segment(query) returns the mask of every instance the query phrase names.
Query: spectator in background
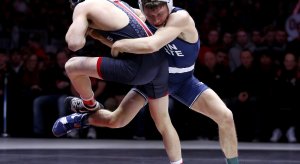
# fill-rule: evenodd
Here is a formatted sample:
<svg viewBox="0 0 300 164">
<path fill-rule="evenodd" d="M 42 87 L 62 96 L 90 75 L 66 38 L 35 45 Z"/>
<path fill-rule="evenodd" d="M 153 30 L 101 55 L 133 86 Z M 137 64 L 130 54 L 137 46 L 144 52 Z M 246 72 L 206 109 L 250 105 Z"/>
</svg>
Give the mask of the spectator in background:
<svg viewBox="0 0 300 164">
<path fill-rule="evenodd" d="M 260 52 L 264 50 L 263 47 L 263 38 L 262 34 L 260 30 L 253 30 L 251 34 L 251 40 L 255 47 L 255 51 L 256 51 Z"/>
<path fill-rule="evenodd" d="M 207 51 L 204 55 L 204 64 L 201 66 L 197 66 L 194 73 L 197 78 L 202 80 L 202 82 L 206 84 L 215 91 L 219 95 L 221 99 L 225 98 L 226 92 L 226 87 L 228 84 L 228 79 L 230 72 L 229 67 L 225 65 L 221 64 L 218 64 L 218 60 L 216 54 L 210 51 Z"/>
<path fill-rule="evenodd" d="M 201 46 L 198 56 L 198 58 L 197 62 L 201 64 L 204 64 L 204 54 L 209 51 L 213 52 L 215 53 L 220 46 L 221 46 L 219 40 L 219 32 L 216 30 L 210 30 L 208 34 L 207 41 L 204 41 L 202 45 Z"/>
<path fill-rule="evenodd" d="M 259 82 L 257 78 L 257 70 L 254 65 L 253 60 L 253 55 L 250 50 L 246 49 L 241 51 L 240 56 L 241 65 L 236 68 L 232 74 L 232 99 L 229 106 L 232 105 L 233 113 L 236 119 L 237 135 L 241 141 L 251 141 L 255 138 L 254 134 L 255 130 L 255 123 L 254 116 L 257 103 L 257 88 Z"/>
<path fill-rule="evenodd" d="M 22 78 L 24 74 L 24 67 L 23 54 L 21 54 L 19 49 L 15 49 L 10 52 L 8 67 L 8 90 L 7 101 L 8 111 L 7 115 L 11 117 L 8 120 L 8 125 L 9 133 L 13 136 L 25 136 L 22 134 L 27 134 L 27 130 L 18 128 L 18 125 L 23 123 L 24 121 L 24 117 L 22 117 L 22 113 L 26 112 L 26 108 L 25 111 L 22 103 L 16 103 L 16 100 L 22 100 L 23 96 L 19 93 L 23 90 Z M 21 113 L 19 114 L 14 114 L 16 113 Z"/>
<path fill-rule="evenodd" d="M 20 102 L 25 109 L 32 109 L 32 102 L 35 98 L 41 94 L 41 89 L 39 75 L 40 77 L 39 63 L 37 55 L 33 54 L 31 54 L 24 62 L 24 70 L 23 74 L 21 78 L 22 82 L 22 90 L 19 91 L 19 95 L 20 94 L 22 98 Z M 32 110 L 22 110 L 17 114 L 22 115 L 21 119 L 24 123 L 25 121 L 27 125 L 25 128 L 32 136 Z"/>
<path fill-rule="evenodd" d="M 269 51 L 270 54 L 272 54 L 272 57 L 274 60 L 275 63 L 276 56 L 274 52 L 275 38 L 275 30 L 273 26 L 266 26 L 263 30 L 263 41 L 262 45 L 259 50 L 262 51 Z M 259 52 L 258 50 L 257 52 Z"/>
<path fill-rule="evenodd" d="M 8 55 L 6 51 L 2 49 L 0 49 L 0 81 L 1 79 L 0 86 L 0 95 L 2 98 L 3 92 L 3 85 L 5 74 L 7 73 L 7 69 Z"/>
<path fill-rule="evenodd" d="M 287 43 L 286 53 L 287 52 L 289 52 L 297 56 L 298 58 L 300 55 L 300 48 L 299 50 L 300 44 L 300 28 L 297 28 L 298 33 L 298 37 L 297 37 L 291 41 Z"/>
<path fill-rule="evenodd" d="M 33 54 L 32 54 L 25 60 L 24 67 L 24 73 L 22 78 L 22 82 L 24 90 L 22 91 L 25 93 L 23 94 L 31 97 L 32 95 L 34 98 L 35 94 L 39 94 L 40 93 L 37 93 L 41 91 L 39 77 L 40 73 L 38 62 L 39 62 L 38 59 L 37 55 Z"/>
<path fill-rule="evenodd" d="M 277 73 L 276 79 L 274 87 L 273 99 L 273 103 L 275 103 L 275 109 L 272 113 L 274 119 L 272 123 L 274 129 L 272 135 L 270 139 L 271 142 L 277 142 L 281 140 L 284 134 L 288 142 L 292 143 L 297 141 L 295 134 L 295 128 L 297 121 L 297 110 L 299 110 L 299 106 L 297 96 L 298 95 L 297 90 L 297 59 L 295 55 L 291 53 L 287 53 L 284 57 L 283 66 Z"/>
<path fill-rule="evenodd" d="M 265 27 L 264 31 L 263 42 L 264 46 L 269 49 L 272 49 L 273 45 L 274 47 L 275 39 L 275 31 L 273 26 L 269 26 Z"/>
<path fill-rule="evenodd" d="M 223 50 L 224 49 L 227 54 L 229 51 L 233 46 L 233 37 L 231 33 L 230 32 L 226 32 L 223 34 L 221 46 Z"/>
<path fill-rule="evenodd" d="M 246 31 L 242 29 L 241 29 L 237 31 L 236 36 L 236 43 L 229 51 L 229 55 L 228 53 L 229 59 L 229 64 L 231 71 L 233 71 L 238 67 L 241 65 L 241 60 L 240 56 L 241 52 L 245 49 L 248 49 L 250 52 L 251 53 L 253 52 L 255 48 L 254 44 L 250 42 L 250 40 Z"/>
<path fill-rule="evenodd" d="M 18 49 L 13 49 L 15 50 L 12 50 L 9 57 L 10 57 L 9 67 L 9 71 L 12 76 L 18 76 L 18 75 L 22 74 L 23 70 L 23 65 L 24 61 L 23 60 L 23 56 Z M 18 81 L 17 79 L 16 81 Z M 20 83 L 20 80 L 19 81 Z"/>
<path fill-rule="evenodd" d="M 71 89 L 71 84 L 67 76 L 65 71 L 64 66 L 66 62 L 70 57 L 65 51 L 59 51 L 56 55 L 55 61 L 55 65 L 44 70 L 41 73 L 40 79 L 41 83 L 42 95 L 34 99 L 33 104 L 33 130 L 34 134 L 38 137 L 43 137 L 48 135 L 45 129 L 46 121 L 47 119 L 51 119 L 51 115 L 55 115 L 57 111 L 50 111 L 49 113 L 49 108 L 58 109 L 58 115 L 63 116 L 67 114 L 67 112 L 64 107 L 64 99 L 69 95 L 77 94 Z M 47 118 L 46 120 L 45 114 L 47 110 Z M 54 122 L 54 119 L 51 121 Z M 55 106 L 52 105 L 55 104 Z"/>
<path fill-rule="evenodd" d="M 282 29 L 279 29 L 275 30 L 275 36 L 273 48 L 274 54 L 274 62 L 279 65 L 281 61 L 285 60 L 284 59 L 284 56 L 286 52 L 287 44 L 287 36 L 286 32 Z"/>
<path fill-rule="evenodd" d="M 220 48 L 222 49 L 218 49 L 216 55 L 217 64 L 221 66 L 222 67 L 227 68 L 225 69 L 229 68 L 230 71 L 229 65 L 228 52 L 229 51 L 225 51 L 227 50 Z"/>
<path fill-rule="evenodd" d="M 272 119 L 270 119 L 270 113 L 272 113 L 275 107 L 273 101 L 272 96 L 276 91 L 273 87 L 275 78 L 276 70 L 276 66 L 269 51 L 263 51 L 256 55 L 258 55 L 258 70 L 257 75 L 259 83 L 258 84 L 258 90 L 257 88 L 258 93 L 257 95 L 258 107 L 255 114 L 255 132 L 256 136 L 255 140 L 258 141 L 262 141 L 266 142 L 269 141 L 269 137 L 272 132 L 272 124 L 271 126 Z"/>
<path fill-rule="evenodd" d="M 279 65 L 280 65 L 282 60 L 283 60 L 283 55 L 285 54 L 287 43 L 287 38 L 286 33 L 285 31 L 280 29 L 276 29 L 272 26 L 268 26 L 263 30 L 265 30 L 264 35 L 262 39 L 262 43 L 258 44 L 255 44 L 256 46 L 255 50 L 254 55 L 256 62 L 260 62 L 259 61 L 260 54 L 265 53 L 272 54 L 272 56 L 271 56 L 274 63 L 274 64 Z"/>
<path fill-rule="evenodd" d="M 46 53 L 43 47 L 41 42 L 43 41 L 41 40 L 40 36 L 32 34 L 29 38 L 28 43 L 27 41 L 28 46 L 32 53 L 36 54 L 40 60 L 45 61 L 45 62 L 49 60 L 49 56 Z"/>
<path fill-rule="evenodd" d="M 229 9 L 227 5 L 222 5 L 220 9 L 216 11 L 220 12 L 218 14 L 218 18 L 219 28 L 220 28 L 222 33 L 227 33 L 227 32 L 231 33 L 236 30 L 237 26 L 238 27 L 237 23 L 238 23 L 232 13 L 236 11 L 236 9 L 232 9 L 232 8 Z"/>
<path fill-rule="evenodd" d="M 0 49 L 0 99 L 3 100 L 5 99 L 3 99 L 4 93 L 4 79 L 6 78 L 7 74 L 7 70 L 8 54 L 4 49 Z M 0 101 L 0 110 L 3 111 L 3 101 Z M 0 112 L 0 120 L 2 120 L 3 116 L 3 112 Z M 4 130 L 2 129 L 3 125 L 3 121 L 1 121 L 0 125 L 0 127 L 1 125 L 0 130 Z"/>
<path fill-rule="evenodd" d="M 256 64 L 259 63 L 259 55 L 264 51 L 266 51 L 266 47 L 263 44 L 263 36 L 261 30 L 255 29 L 251 31 L 251 42 L 254 44 L 255 48 L 253 52 L 254 61 Z"/>
</svg>

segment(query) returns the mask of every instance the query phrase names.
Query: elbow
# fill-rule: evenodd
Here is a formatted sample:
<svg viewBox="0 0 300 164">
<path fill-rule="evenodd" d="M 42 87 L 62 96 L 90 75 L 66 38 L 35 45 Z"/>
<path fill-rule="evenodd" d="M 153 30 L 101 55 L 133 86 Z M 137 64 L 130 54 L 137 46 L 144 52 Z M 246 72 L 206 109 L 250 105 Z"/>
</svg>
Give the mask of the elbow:
<svg viewBox="0 0 300 164">
<path fill-rule="evenodd" d="M 79 50 L 84 47 L 84 44 L 86 43 L 82 42 L 68 42 L 68 47 L 71 51 L 75 51 L 74 52 Z"/>
<path fill-rule="evenodd" d="M 69 45 L 68 47 L 70 50 L 74 52 L 80 50 L 82 47 L 75 45 Z"/>
<path fill-rule="evenodd" d="M 66 39 L 67 44 L 69 49 L 72 51 L 74 51 L 74 52 L 79 50 L 84 47 L 86 41 L 85 38 L 80 38 L 82 39 L 78 38 L 74 38 L 73 36 L 73 38 L 69 36 L 67 36 Z"/>
</svg>

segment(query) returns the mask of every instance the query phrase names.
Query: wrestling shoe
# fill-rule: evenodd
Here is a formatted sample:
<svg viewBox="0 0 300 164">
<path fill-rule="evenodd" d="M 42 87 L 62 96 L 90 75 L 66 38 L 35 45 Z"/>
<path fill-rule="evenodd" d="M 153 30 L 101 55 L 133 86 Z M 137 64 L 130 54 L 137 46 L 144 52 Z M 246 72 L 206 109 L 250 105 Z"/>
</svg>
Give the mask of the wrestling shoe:
<svg viewBox="0 0 300 164">
<path fill-rule="evenodd" d="M 66 98 L 64 104 L 65 102 L 65 109 L 67 109 L 77 113 L 87 113 L 94 112 L 103 108 L 105 107 L 100 103 L 97 100 L 96 103 L 95 107 L 91 108 L 85 106 L 82 100 L 82 99 L 76 97 L 72 97 L 70 96 Z"/>
<path fill-rule="evenodd" d="M 89 127 L 88 123 L 87 125 L 88 113 L 80 114 L 82 113 L 73 113 L 73 114 L 57 119 L 52 128 L 53 135 L 54 134 L 56 137 L 60 137 L 70 132 L 75 129 L 80 129 Z"/>
</svg>

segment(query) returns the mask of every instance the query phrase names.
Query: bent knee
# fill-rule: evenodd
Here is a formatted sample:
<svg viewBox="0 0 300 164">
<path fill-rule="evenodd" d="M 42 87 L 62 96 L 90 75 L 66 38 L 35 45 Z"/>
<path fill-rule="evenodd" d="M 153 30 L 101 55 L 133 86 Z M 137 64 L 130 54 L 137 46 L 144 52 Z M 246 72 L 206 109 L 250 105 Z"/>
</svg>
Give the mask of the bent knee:
<svg viewBox="0 0 300 164">
<path fill-rule="evenodd" d="M 65 64 L 65 68 L 66 72 L 68 75 L 72 73 L 72 71 L 73 73 L 75 69 L 79 59 L 80 58 L 74 57 L 70 58 Z"/>
</svg>

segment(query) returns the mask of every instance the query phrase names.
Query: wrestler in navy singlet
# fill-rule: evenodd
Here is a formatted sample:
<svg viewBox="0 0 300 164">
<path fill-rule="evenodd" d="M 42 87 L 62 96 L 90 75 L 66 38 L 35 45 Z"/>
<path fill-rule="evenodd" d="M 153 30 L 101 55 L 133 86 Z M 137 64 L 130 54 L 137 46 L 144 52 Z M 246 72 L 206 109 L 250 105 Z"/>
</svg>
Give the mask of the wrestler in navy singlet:
<svg viewBox="0 0 300 164">
<path fill-rule="evenodd" d="M 143 55 L 125 54 L 121 54 L 117 59 L 105 57 L 99 59 L 101 63 L 97 66 L 99 74 L 105 80 L 110 81 L 119 82 L 130 85 L 137 85 L 136 89 L 140 92 L 145 96 L 152 98 L 159 98 L 167 94 L 168 86 L 168 73 L 167 69 L 168 67 L 168 63 L 165 55 L 160 54 L 160 52 L 155 52 L 157 53 Z M 106 31 L 96 30 L 109 40 L 114 42 L 121 39 L 130 38 L 134 38 L 145 37 L 153 34 L 148 28 L 146 24 L 140 20 L 137 16 L 132 14 L 133 12 L 132 10 L 126 3 L 118 1 L 111 2 L 117 7 L 124 11 L 128 16 L 130 21 L 128 25 L 121 29 L 116 31 Z"/>
<path fill-rule="evenodd" d="M 197 58 L 200 47 L 200 39 L 195 43 L 189 43 L 179 38 L 177 38 L 162 48 L 160 52 L 167 55 L 169 66 L 169 94 L 176 99 L 190 108 L 194 102 L 201 93 L 208 88 L 205 84 L 201 82 L 193 76 L 194 70 L 195 62 Z M 150 25 L 147 21 L 148 28 L 149 27 L 153 33 L 157 30 L 154 26 Z M 173 13 L 183 9 L 176 7 L 174 7 L 171 13 Z"/>
</svg>

